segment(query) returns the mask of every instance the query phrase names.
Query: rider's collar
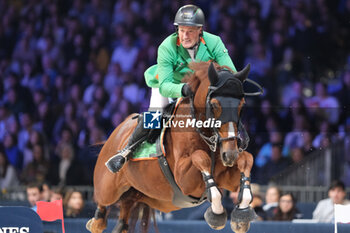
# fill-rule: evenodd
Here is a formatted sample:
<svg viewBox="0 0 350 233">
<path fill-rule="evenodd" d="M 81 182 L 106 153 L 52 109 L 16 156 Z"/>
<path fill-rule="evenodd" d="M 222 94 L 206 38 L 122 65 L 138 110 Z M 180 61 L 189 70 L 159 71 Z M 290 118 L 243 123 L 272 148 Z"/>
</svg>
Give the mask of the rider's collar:
<svg viewBox="0 0 350 233">
<path fill-rule="evenodd" d="M 203 43 L 201 44 L 206 44 L 206 43 L 203 37 L 201 35 L 197 44 L 196 42 L 196 45 L 194 46 L 199 45 L 199 42 Z M 180 39 L 178 35 L 177 38 L 176 45 L 179 46 L 181 45 Z"/>
</svg>

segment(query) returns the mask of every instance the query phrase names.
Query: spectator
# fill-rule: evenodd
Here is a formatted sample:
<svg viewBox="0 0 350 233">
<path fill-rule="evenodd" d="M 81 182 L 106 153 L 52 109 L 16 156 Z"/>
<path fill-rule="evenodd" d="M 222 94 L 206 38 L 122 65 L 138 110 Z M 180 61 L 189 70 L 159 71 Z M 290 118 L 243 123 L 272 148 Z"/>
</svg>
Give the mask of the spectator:
<svg viewBox="0 0 350 233">
<path fill-rule="evenodd" d="M 11 123 L 11 121 L 15 121 L 15 118 L 13 114 L 12 115 L 8 108 L 4 103 L 0 103 L 0 141 L 3 141 L 6 134 L 7 133 L 9 132 L 9 127 Z"/>
<path fill-rule="evenodd" d="M 286 193 L 281 195 L 277 208 L 275 209 L 275 213 L 272 220 L 277 221 L 292 221 L 293 219 L 297 219 L 301 217 L 299 210 L 296 207 L 296 200 L 292 193 Z"/>
<path fill-rule="evenodd" d="M 120 88 L 122 85 L 123 80 L 121 79 L 122 71 L 119 63 L 114 63 L 116 64 L 111 64 L 107 73 L 104 78 L 104 82 L 103 84 L 106 90 L 109 94 L 111 96 L 114 91 L 115 88 L 118 87 Z"/>
<path fill-rule="evenodd" d="M 302 149 L 303 148 L 296 147 L 294 148 L 292 148 L 291 151 L 291 158 L 294 164 L 295 162 L 295 164 L 301 162 L 304 158 L 304 153 Z"/>
<path fill-rule="evenodd" d="M 93 103 L 93 94 L 97 88 L 101 85 L 102 85 L 103 81 L 103 77 L 101 73 L 97 71 L 92 74 L 92 84 L 88 86 L 85 90 L 83 100 L 85 104 L 90 105 Z"/>
<path fill-rule="evenodd" d="M 307 105 L 310 109 L 314 108 L 316 116 L 317 116 L 321 119 L 323 119 L 327 120 L 331 123 L 333 124 L 337 124 L 338 122 L 340 112 L 339 111 L 339 103 L 336 98 L 329 95 L 327 91 L 327 84 L 319 82 L 316 84 L 315 91 L 315 96 L 307 100 Z"/>
<path fill-rule="evenodd" d="M 64 198 L 63 204 L 64 206 L 64 216 L 68 218 L 77 218 L 83 216 L 84 201 L 82 193 L 76 190 L 68 190 L 65 195 Z"/>
<path fill-rule="evenodd" d="M 305 105 L 304 102 L 304 96 L 303 91 L 304 87 L 302 82 L 298 81 L 293 81 L 290 85 L 286 85 L 284 90 L 283 90 L 281 95 L 282 97 L 282 102 L 281 102 L 284 107 L 291 107 L 289 113 L 289 114 L 294 115 L 296 114 L 294 113 L 303 113 L 299 111 L 306 111 Z"/>
<path fill-rule="evenodd" d="M 54 188 L 51 190 L 50 201 L 51 202 L 58 200 L 63 200 L 65 192 L 64 193 L 64 188 L 63 186 L 59 186 L 55 188 Z"/>
<path fill-rule="evenodd" d="M 328 121 L 326 120 L 320 122 L 319 130 L 320 128 L 319 134 L 316 135 L 312 143 L 313 146 L 318 149 L 322 147 L 321 145 L 323 140 L 329 137 L 331 132 L 331 127 Z"/>
<path fill-rule="evenodd" d="M 39 145 L 43 146 L 44 159 L 49 160 L 49 148 L 47 148 L 47 143 L 44 134 L 36 130 L 33 130 L 30 132 L 29 139 L 24 149 L 23 154 L 23 167 L 26 167 L 29 163 L 33 161 L 34 158 L 33 153 L 33 148 L 35 145 Z"/>
<path fill-rule="evenodd" d="M 27 198 L 28 201 L 31 207 L 35 212 L 36 210 L 36 202 L 38 201 L 42 201 L 42 194 L 43 188 L 42 190 L 42 185 L 37 183 L 30 183 L 32 184 L 28 184 L 26 188 Z"/>
<path fill-rule="evenodd" d="M 27 105 L 20 99 L 19 94 L 14 88 L 10 88 L 10 89 L 6 91 L 6 95 L 5 98 L 6 102 L 5 103 L 13 114 L 17 116 L 22 112 L 29 110 Z"/>
<path fill-rule="evenodd" d="M 270 160 L 265 164 L 261 170 L 261 172 L 259 178 L 262 184 L 266 184 L 272 177 L 285 169 L 291 164 L 290 159 L 282 156 L 282 152 L 281 145 L 277 144 L 273 144 L 275 145 L 272 145 L 271 156 Z"/>
<path fill-rule="evenodd" d="M 20 122 L 21 126 L 21 129 L 19 133 L 18 134 L 18 145 L 19 149 L 23 152 L 25 146 L 29 140 L 30 134 L 33 129 L 33 119 L 32 115 L 28 112 L 24 112 L 19 115 Z"/>
<path fill-rule="evenodd" d="M 271 58 L 269 54 L 268 55 L 264 45 L 260 43 L 257 43 L 253 45 L 252 54 L 246 58 L 245 63 L 246 64 L 250 63 L 252 66 L 251 71 L 250 73 L 254 80 L 258 81 L 259 83 L 263 83 L 265 79 L 270 71 L 271 65 Z M 266 85 L 270 82 L 266 82 L 265 85 Z M 259 31 L 253 30 L 257 33 Z"/>
<path fill-rule="evenodd" d="M 15 167 L 17 171 L 21 171 L 22 170 L 23 162 L 23 156 L 19 149 L 17 145 L 17 136 L 14 134 L 9 134 L 9 133 L 5 135 L 4 141 L 3 143 L 5 152 L 11 165 Z"/>
<path fill-rule="evenodd" d="M 123 72 L 131 72 L 137 58 L 138 54 L 138 48 L 133 45 L 133 40 L 130 34 L 127 34 L 122 37 L 122 43 L 119 47 L 118 45 L 113 52 L 111 59 L 112 63 L 119 63 Z"/>
<path fill-rule="evenodd" d="M 257 167 L 262 168 L 267 162 L 271 158 L 272 150 L 273 145 L 281 145 L 283 142 L 282 134 L 281 132 L 273 131 L 269 133 L 270 137 L 270 138 L 269 142 L 265 143 L 261 148 L 255 159 L 255 163 Z M 289 148 L 285 146 L 284 145 L 282 151 L 283 157 L 287 157 L 289 154 Z"/>
<path fill-rule="evenodd" d="M 103 42 L 104 41 L 100 41 L 97 35 L 94 35 L 90 40 L 90 47 L 91 51 L 89 55 L 90 60 L 92 60 L 95 65 L 100 72 L 105 73 L 107 72 L 107 70 L 109 62 L 110 57 L 107 48 L 104 47 Z"/>
<path fill-rule="evenodd" d="M 316 148 L 312 145 L 313 139 L 313 137 L 310 131 L 304 131 L 302 135 L 303 135 L 303 139 L 304 139 L 303 145 L 304 145 L 302 149 L 303 149 L 304 155 L 306 155 L 306 156 L 316 150 Z"/>
<path fill-rule="evenodd" d="M 306 116 L 305 116 L 301 114 L 297 114 L 293 119 L 293 130 L 287 133 L 285 138 L 284 145 L 288 147 L 289 148 L 299 147 L 303 147 L 304 145 L 303 146 L 304 140 L 303 142 L 303 137 L 302 133 L 309 128 Z"/>
<path fill-rule="evenodd" d="M 344 72 L 344 73 L 342 77 L 342 82 L 341 89 L 336 92 L 335 95 L 340 105 L 341 106 L 346 109 L 341 113 L 341 121 L 345 121 L 346 117 L 350 115 L 350 72 L 350 68 Z M 350 9 L 350 4 L 347 0 L 349 7 Z"/>
<path fill-rule="evenodd" d="M 21 174 L 21 179 L 24 184 L 32 183 L 34 182 L 39 183 L 43 183 L 48 173 L 49 169 L 48 165 L 49 165 L 48 161 L 45 159 L 44 154 L 44 149 L 42 145 L 38 144 L 34 145 L 32 150 L 33 156 L 33 161 L 28 164 L 23 170 Z"/>
<path fill-rule="evenodd" d="M 300 116 L 308 117 L 307 112 L 307 110 L 303 100 L 301 97 L 299 97 L 291 100 L 289 104 L 285 107 L 288 107 L 288 111 L 286 115 L 282 119 L 286 122 L 292 122 Z M 287 132 L 291 131 L 292 130 L 291 125 L 287 124 L 289 125 L 283 125 L 283 129 Z M 307 125 L 303 126 L 306 127 L 306 126 Z M 297 126 L 292 126 L 295 127 Z"/>
<path fill-rule="evenodd" d="M 38 78 L 35 74 L 34 69 L 35 71 L 35 68 L 32 62 L 27 61 L 22 64 L 22 72 L 21 85 L 30 89 L 30 90 L 34 90 L 37 86 Z"/>
<path fill-rule="evenodd" d="M 281 194 L 281 190 L 276 186 L 272 185 L 268 187 L 268 188 L 265 195 L 265 205 L 262 207 L 266 214 L 266 219 L 272 219 L 274 212 L 274 211 L 278 205 L 279 199 Z"/>
<path fill-rule="evenodd" d="M 251 185 L 251 189 L 253 197 L 253 199 L 250 205 L 255 211 L 258 217 L 257 218 L 258 221 L 261 221 L 266 220 L 266 213 L 263 209 L 263 202 L 262 193 L 260 192 L 260 188 L 259 184 L 252 183 Z"/>
<path fill-rule="evenodd" d="M 345 186 L 343 182 L 338 180 L 334 180 L 331 184 L 328 190 L 328 196 L 329 198 L 322 200 L 317 204 L 316 208 L 313 213 L 313 219 L 317 220 L 319 222 L 329 222 L 329 223 L 334 221 L 334 204 L 341 204 L 345 205 L 350 204 L 350 201 L 346 199 L 346 197 Z"/>
<path fill-rule="evenodd" d="M 50 201 L 51 197 L 51 194 L 52 192 L 50 184 L 47 182 L 43 182 L 42 185 L 43 190 L 42 195 L 42 199 L 47 202 Z"/>
<path fill-rule="evenodd" d="M 19 184 L 19 179 L 18 181 L 16 170 L 9 162 L 4 150 L 1 147 L 0 152 L 0 189 L 4 190 L 8 188 L 16 186 Z"/>
<path fill-rule="evenodd" d="M 67 185 L 82 185 L 86 184 L 86 177 L 84 167 L 79 164 L 75 154 L 74 148 L 70 144 L 64 143 L 57 148 L 58 162 L 57 159 L 53 159 L 50 164 L 50 171 L 48 175 L 48 179 L 52 184 Z"/>
</svg>

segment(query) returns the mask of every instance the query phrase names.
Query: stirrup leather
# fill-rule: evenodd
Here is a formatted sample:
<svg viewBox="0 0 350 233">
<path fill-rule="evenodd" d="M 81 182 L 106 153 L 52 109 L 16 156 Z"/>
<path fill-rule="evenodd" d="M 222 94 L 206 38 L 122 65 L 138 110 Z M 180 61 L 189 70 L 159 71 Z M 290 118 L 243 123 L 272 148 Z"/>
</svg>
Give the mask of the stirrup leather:
<svg viewBox="0 0 350 233">
<path fill-rule="evenodd" d="M 125 147 L 125 148 L 119 151 L 118 152 L 117 154 L 112 157 L 112 158 L 116 156 L 120 156 L 125 158 L 126 162 L 127 161 L 129 156 L 132 152 L 133 151 L 129 148 L 131 147 Z"/>
</svg>

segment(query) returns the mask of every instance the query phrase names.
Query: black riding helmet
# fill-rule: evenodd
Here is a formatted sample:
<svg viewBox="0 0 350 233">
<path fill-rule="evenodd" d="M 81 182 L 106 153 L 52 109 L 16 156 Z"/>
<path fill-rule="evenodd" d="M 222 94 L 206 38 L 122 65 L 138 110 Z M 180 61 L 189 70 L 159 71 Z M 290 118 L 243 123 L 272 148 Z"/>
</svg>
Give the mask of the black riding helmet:
<svg viewBox="0 0 350 233">
<path fill-rule="evenodd" d="M 194 5 L 185 5 L 178 10 L 175 17 L 174 24 L 176 26 L 182 25 L 185 26 L 196 26 L 201 27 L 204 25 L 205 21 L 205 19 L 203 11 L 198 7 Z"/>
</svg>

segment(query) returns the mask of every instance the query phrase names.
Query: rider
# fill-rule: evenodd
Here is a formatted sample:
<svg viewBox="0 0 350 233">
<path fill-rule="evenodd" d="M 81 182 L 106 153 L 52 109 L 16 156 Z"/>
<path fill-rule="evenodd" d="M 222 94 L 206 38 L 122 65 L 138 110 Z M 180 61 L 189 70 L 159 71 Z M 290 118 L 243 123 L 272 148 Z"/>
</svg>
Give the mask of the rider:
<svg viewBox="0 0 350 233">
<path fill-rule="evenodd" d="M 152 92 L 149 109 L 157 109 L 165 107 L 169 103 L 167 98 L 175 98 L 191 96 L 193 94 L 188 84 L 180 83 L 185 74 L 191 71 L 188 67 L 188 64 L 193 61 L 214 61 L 220 65 L 225 65 L 236 71 L 235 67 L 220 37 L 203 31 L 203 26 L 205 22 L 204 14 L 200 8 L 194 5 L 185 5 L 178 10 L 175 17 L 174 24 L 176 27 L 176 32 L 167 37 L 161 44 L 158 49 L 157 64 L 152 66 L 145 71 L 145 77 L 147 85 L 152 88 Z M 118 172 L 135 149 L 147 138 L 149 131 L 143 128 L 143 117 L 140 117 L 138 124 L 130 138 L 126 147 L 107 161 L 106 165 L 111 172 Z"/>
</svg>

